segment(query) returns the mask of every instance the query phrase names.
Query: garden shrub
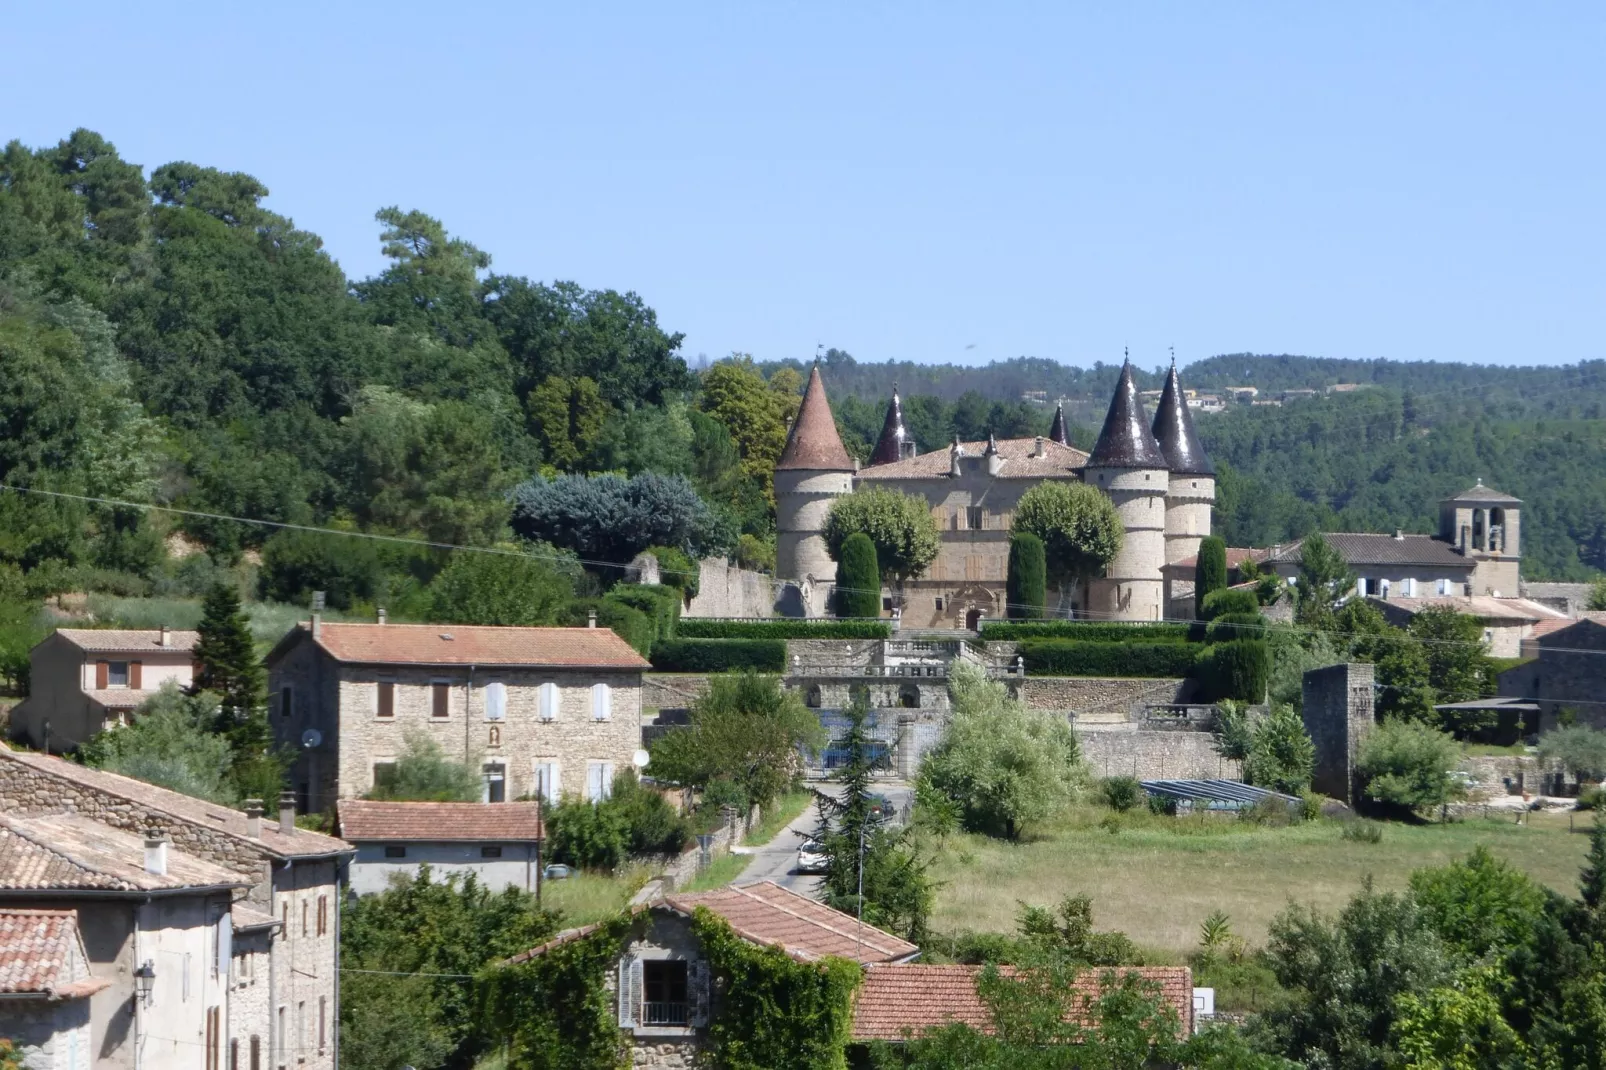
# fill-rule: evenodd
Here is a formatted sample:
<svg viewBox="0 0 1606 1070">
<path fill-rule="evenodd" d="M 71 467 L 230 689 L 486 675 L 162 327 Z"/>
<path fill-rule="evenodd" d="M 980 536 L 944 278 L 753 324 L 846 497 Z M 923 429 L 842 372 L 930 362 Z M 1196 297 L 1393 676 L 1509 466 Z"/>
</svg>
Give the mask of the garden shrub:
<svg viewBox="0 0 1606 1070">
<path fill-rule="evenodd" d="M 681 639 L 660 641 L 653 647 L 651 659 L 655 672 L 715 673 L 749 669 L 760 672 L 777 673 L 785 670 L 786 642 L 776 639 Z"/>
<path fill-rule="evenodd" d="M 1040 639 L 1020 642 L 1019 651 L 1029 674 L 1051 676 L 1130 677 L 1185 677 L 1191 673 L 1204 647 L 1182 643 L 1129 643 L 1089 642 L 1067 639 Z"/>
<path fill-rule="evenodd" d="M 880 571 L 874 543 L 864 533 L 856 533 L 843 540 L 835 590 L 836 615 L 845 618 L 878 618 L 881 610 Z"/>
<path fill-rule="evenodd" d="M 1136 778 L 1129 776 L 1107 777 L 1101 784 L 1101 792 L 1106 803 L 1115 811 L 1123 813 L 1134 808 L 1143 792 L 1142 786 Z"/>
<path fill-rule="evenodd" d="M 686 601 L 696 597 L 700 588 L 700 565 L 680 549 L 667 546 L 651 546 L 645 550 L 657 559 L 660 573 L 660 584 L 678 590 Z"/>
<path fill-rule="evenodd" d="M 1010 537 L 1006 591 L 1007 602 L 1006 611 L 1010 619 L 1035 620 L 1042 617 L 1046 600 L 1046 558 L 1042 540 L 1030 532 L 1017 532 Z"/>
<path fill-rule="evenodd" d="M 1228 576 L 1225 540 L 1218 536 L 1207 536 L 1201 540 L 1197 554 L 1195 572 L 1195 617 L 1205 619 L 1203 602 L 1206 598 L 1217 591 L 1226 589 Z"/>
<path fill-rule="evenodd" d="M 652 617 L 620 601 L 604 598 L 600 599 L 580 599 L 570 603 L 566 615 L 568 626 L 587 626 L 589 611 L 596 610 L 598 626 L 610 628 L 643 656 L 649 655 L 654 646 L 657 628 Z"/>
<path fill-rule="evenodd" d="M 612 588 L 602 600 L 622 605 L 646 614 L 653 623 L 655 640 L 663 640 L 675 637 L 682 604 L 679 589 L 657 585 L 620 584 Z"/>
<path fill-rule="evenodd" d="M 1201 619 L 1208 621 L 1229 613 L 1259 614 L 1260 602 L 1254 590 L 1246 588 L 1229 588 L 1211 592 L 1201 600 L 1200 611 Z"/>
<path fill-rule="evenodd" d="M 1189 626 L 1185 624 L 1159 623 L 1141 623 L 1127 624 L 1105 621 L 1076 619 L 1072 620 L 1002 621 L 983 623 L 980 634 L 985 641 L 1011 641 L 1054 638 L 1075 639 L 1088 642 L 1129 643 L 1188 642 Z"/>
<path fill-rule="evenodd" d="M 1372 844 L 1380 843 L 1383 837 L 1383 828 L 1381 823 L 1364 819 L 1356 819 L 1345 822 L 1341 834 L 1344 841 Z"/>
<path fill-rule="evenodd" d="M 1264 637 L 1267 621 L 1260 613 L 1223 613 L 1206 626 L 1205 637 L 1207 642 L 1214 643 L 1230 641 L 1238 639 L 1259 639 Z"/>
<path fill-rule="evenodd" d="M 1256 702 L 1264 701 L 1270 670 L 1270 660 L 1266 641 L 1259 639 L 1239 639 L 1210 646 L 1198 662 L 1197 677 L 1204 693 L 1201 697 L 1205 701 L 1228 699 Z"/>
<path fill-rule="evenodd" d="M 678 625 L 677 637 L 685 639 L 884 639 L 890 637 L 890 623 L 870 620 L 838 620 L 779 618 L 771 620 L 737 621 L 683 618 Z"/>
</svg>

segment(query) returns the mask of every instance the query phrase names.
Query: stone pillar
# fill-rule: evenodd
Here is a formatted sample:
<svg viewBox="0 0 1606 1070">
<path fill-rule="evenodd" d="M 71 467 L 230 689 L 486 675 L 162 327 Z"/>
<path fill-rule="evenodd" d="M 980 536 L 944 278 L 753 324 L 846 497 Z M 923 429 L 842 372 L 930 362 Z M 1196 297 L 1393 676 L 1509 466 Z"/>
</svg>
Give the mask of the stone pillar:
<svg viewBox="0 0 1606 1070">
<path fill-rule="evenodd" d="M 1356 758 L 1361 742 L 1375 724 L 1373 681 L 1373 665 L 1365 663 L 1348 663 L 1307 671 L 1303 677 L 1303 722 L 1315 746 L 1314 790 L 1353 805 L 1360 794 L 1356 781 Z"/>
</svg>

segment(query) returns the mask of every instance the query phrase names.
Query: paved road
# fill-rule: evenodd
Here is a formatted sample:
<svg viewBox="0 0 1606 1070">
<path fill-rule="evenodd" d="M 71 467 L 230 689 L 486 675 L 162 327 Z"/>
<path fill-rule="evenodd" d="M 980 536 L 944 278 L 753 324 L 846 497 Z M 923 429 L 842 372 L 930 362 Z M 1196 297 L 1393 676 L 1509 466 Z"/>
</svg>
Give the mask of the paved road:
<svg viewBox="0 0 1606 1070">
<path fill-rule="evenodd" d="M 819 876 L 796 873 L 797 853 L 802 844 L 816 830 L 819 818 L 817 808 L 811 806 L 768 844 L 752 849 L 753 859 L 739 878 L 740 882 L 769 880 L 796 892 L 812 896 L 817 893 L 820 881 Z M 887 796 L 901 817 L 906 817 L 912 801 L 912 789 L 902 782 L 878 781 L 875 790 Z M 811 786 L 830 795 L 837 792 L 836 784 L 817 783 Z"/>
</svg>

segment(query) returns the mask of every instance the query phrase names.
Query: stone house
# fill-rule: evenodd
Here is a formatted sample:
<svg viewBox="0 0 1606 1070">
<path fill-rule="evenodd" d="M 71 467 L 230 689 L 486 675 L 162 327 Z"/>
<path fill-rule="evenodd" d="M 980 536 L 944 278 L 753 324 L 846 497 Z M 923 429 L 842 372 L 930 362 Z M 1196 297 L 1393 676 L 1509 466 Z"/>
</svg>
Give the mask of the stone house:
<svg viewBox="0 0 1606 1070">
<path fill-rule="evenodd" d="M 482 772 L 484 802 L 499 802 L 538 794 L 553 801 L 568 793 L 596 800 L 609 794 L 614 775 L 631 768 L 640 750 L 642 673 L 650 664 L 610 629 L 327 623 L 315 618 L 289 632 L 267 657 L 272 723 L 276 740 L 299 751 L 292 775 L 304 810 L 320 811 L 339 800 L 364 796 L 386 776 L 414 734 L 433 740 L 448 756 Z"/>
<path fill-rule="evenodd" d="M 1546 623 L 1553 628 L 1569 622 L 1565 614 L 1540 603 L 1520 598 L 1498 598 L 1487 596 L 1446 595 L 1376 598 L 1371 600 L 1389 622 L 1400 627 L 1407 627 L 1416 615 L 1427 608 L 1446 608 L 1478 620 L 1483 630 L 1482 634 L 1489 656 L 1499 658 L 1513 658 L 1522 655 L 1524 641 L 1532 637 L 1538 624 Z"/>
<path fill-rule="evenodd" d="M 110 979 L 92 976 L 75 910 L 0 909 L 0 1035 L 12 1040 L 24 1070 L 89 1070 L 93 1057 L 89 999 L 112 985 Z"/>
<path fill-rule="evenodd" d="M 473 875 L 479 883 L 494 892 L 510 887 L 534 891 L 541 862 L 542 826 L 539 802 L 507 802 L 495 804 L 436 802 L 404 802 L 345 799 L 337 803 L 337 833 L 358 848 L 350 869 L 349 888 L 358 895 L 383 892 L 397 876 L 413 876 L 427 863 L 438 879 L 456 873 Z"/>
<path fill-rule="evenodd" d="M 1531 727 L 1540 732 L 1556 727 L 1563 711 L 1571 711 L 1578 723 L 1606 729 L 1606 705 L 1601 705 L 1606 694 L 1606 621 L 1584 618 L 1531 639 L 1523 652 L 1533 659 L 1499 674 L 1498 699 L 1485 701 L 1507 705 L 1516 702 L 1537 707 L 1533 714 L 1538 722 Z"/>
<path fill-rule="evenodd" d="M 804 961 L 833 955 L 868 965 L 907 962 L 920 953 L 917 946 L 869 925 L 859 926 L 855 918 L 770 882 L 729 886 L 713 892 L 665 895 L 639 909 L 638 924 L 608 979 L 619 1028 L 627 1035 L 633 1067 L 678 1068 L 696 1065 L 706 1042 L 707 1026 L 719 1013 L 719 995 L 699 941 L 690 924 L 693 913 L 701 905 L 724 919 L 739 936 L 756 944 L 773 945 Z M 593 926 L 563 932 L 552 940 L 509 961 L 520 962 L 596 930 Z"/>
<path fill-rule="evenodd" d="M 195 631 L 59 629 L 30 650 L 30 695 L 11 712 L 11 735 L 34 749 L 56 752 L 70 751 L 111 724 L 126 723 L 133 710 L 156 693 L 167 680 L 187 689 L 194 681 L 192 651 L 199 638 Z"/>
<path fill-rule="evenodd" d="M 75 918 L 74 935 L 82 934 L 83 964 L 73 981 L 82 984 L 91 971 L 101 980 L 83 1011 L 72 1013 L 68 1036 L 47 1038 L 55 1045 L 53 1065 L 148 1070 L 181 1070 L 201 1063 L 211 1070 L 221 1070 L 232 1025 L 265 1029 L 266 1020 L 245 1024 L 231 1011 L 232 935 L 231 898 L 251 882 L 237 872 L 172 849 L 163 835 L 135 835 L 75 812 L 34 816 L 0 815 L 0 904 L 63 913 Z M 38 1020 L 33 1023 L 37 1046 L 46 1040 Z"/>
<path fill-rule="evenodd" d="M 0 812 L 12 818 L 76 814 L 135 836 L 159 829 L 170 842 L 169 852 L 224 869 L 236 880 L 228 905 L 236 947 L 221 1043 L 233 1070 L 335 1070 L 338 1037 L 334 1025 L 339 999 L 339 909 L 343 872 L 354 850 L 341 840 L 295 827 L 294 796 L 281 799 L 278 821 L 264 821 L 259 803 L 241 812 L 126 777 L 80 766 L 64 759 L 0 747 Z M 100 969 L 94 936 L 85 929 L 93 969 Z"/>
</svg>

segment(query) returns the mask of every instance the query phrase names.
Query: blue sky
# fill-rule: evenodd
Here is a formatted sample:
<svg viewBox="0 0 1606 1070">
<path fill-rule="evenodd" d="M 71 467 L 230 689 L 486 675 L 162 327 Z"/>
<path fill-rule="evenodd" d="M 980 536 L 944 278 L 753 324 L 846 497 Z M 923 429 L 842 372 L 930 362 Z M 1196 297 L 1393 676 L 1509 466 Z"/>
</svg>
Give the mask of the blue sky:
<svg viewBox="0 0 1606 1070">
<path fill-rule="evenodd" d="M 1606 267 L 1606 6 L 1598 4 L 1206 4 L 280 4 L 172 8 L 95 3 L 1 5 L 0 137 L 48 145 L 82 124 L 149 169 L 176 158 L 256 175 L 273 191 L 267 205 L 317 233 L 354 278 L 382 266 L 373 211 L 389 203 L 427 211 L 493 255 L 495 270 L 641 292 L 668 328 L 686 332 L 686 354 L 808 357 L 821 342 L 868 360 L 977 361 L 1027 354 L 1080 364 L 1119 358 L 1123 345 L 1150 367 L 1174 344 L 1180 360 L 1240 351 L 1511 363 L 1559 363 L 1606 357 L 1602 328 Z"/>
</svg>

